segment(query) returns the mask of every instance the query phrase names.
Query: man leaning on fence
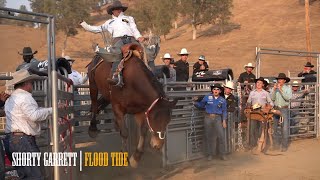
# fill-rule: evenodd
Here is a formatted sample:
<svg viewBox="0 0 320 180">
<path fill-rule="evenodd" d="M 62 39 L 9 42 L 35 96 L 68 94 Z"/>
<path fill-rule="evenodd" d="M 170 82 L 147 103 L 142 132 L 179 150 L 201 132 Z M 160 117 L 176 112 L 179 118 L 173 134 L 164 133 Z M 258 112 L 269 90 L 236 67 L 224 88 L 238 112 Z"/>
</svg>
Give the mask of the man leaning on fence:
<svg viewBox="0 0 320 180">
<path fill-rule="evenodd" d="M 279 115 L 275 115 L 274 118 L 273 127 L 274 133 L 273 133 L 275 142 L 275 146 L 276 150 L 279 146 L 281 147 L 281 151 L 283 152 L 287 151 L 289 143 L 289 120 L 288 116 L 289 114 L 288 112 L 289 102 L 292 97 L 292 92 L 291 88 L 287 85 L 284 84 L 287 83 L 291 80 L 283 73 L 279 73 L 278 77 L 276 78 L 277 82 L 274 86 L 271 92 L 271 97 L 274 102 L 275 108 L 276 109 L 280 110 L 281 114 L 281 118 Z M 280 135 L 277 128 L 280 123 L 281 127 L 281 137 Z M 281 138 L 279 139 L 280 136 Z"/>
<path fill-rule="evenodd" d="M 214 148 L 216 143 L 218 142 L 219 151 L 221 160 L 227 160 L 225 146 L 226 143 L 225 140 L 224 130 L 227 126 L 226 119 L 227 121 L 227 104 L 225 99 L 220 95 L 222 91 L 222 86 L 219 84 L 214 84 L 211 88 L 211 93 L 207 95 L 200 101 L 195 103 L 195 106 L 199 108 L 205 108 L 206 113 L 204 121 L 204 125 L 207 145 L 207 150 L 208 160 L 212 160 L 212 156 L 214 155 L 215 150 Z"/>
<path fill-rule="evenodd" d="M 9 155 L 9 159 L 12 159 L 10 155 L 14 152 L 40 152 L 39 148 L 36 143 L 35 136 L 40 135 L 41 127 L 41 121 L 47 120 L 48 116 L 52 114 L 52 108 L 44 108 L 38 107 L 38 104 L 32 96 L 33 86 L 33 81 L 39 79 L 39 75 L 30 75 L 27 69 L 23 69 L 12 74 L 13 79 L 7 82 L 6 86 L 14 85 L 14 89 L 15 89 L 11 95 L 7 100 L 5 105 L 6 121 L 5 134 L 6 132 L 5 144 L 6 150 Z M 16 169 L 21 179 L 44 179 L 44 175 L 40 167 L 36 166 L 15 166 Z"/>
</svg>

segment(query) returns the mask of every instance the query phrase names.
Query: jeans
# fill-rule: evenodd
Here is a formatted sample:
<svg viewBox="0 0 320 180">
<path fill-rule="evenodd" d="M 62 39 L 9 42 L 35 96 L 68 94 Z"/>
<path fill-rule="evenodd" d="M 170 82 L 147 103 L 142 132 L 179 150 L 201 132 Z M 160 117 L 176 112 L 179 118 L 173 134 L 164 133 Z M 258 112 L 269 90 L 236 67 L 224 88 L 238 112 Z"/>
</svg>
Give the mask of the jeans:
<svg viewBox="0 0 320 180">
<path fill-rule="evenodd" d="M 9 144 L 9 149 L 10 153 L 17 152 L 40 152 L 40 151 L 36 143 L 35 138 L 34 136 L 22 135 L 21 136 L 9 134 Z M 22 179 L 29 180 L 43 180 L 44 178 L 44 174 L 42 168 L 37 166 L 15 166 L 16 169 L 20 178 Z"/>
<path fill-rule="evenodd" d="M 274 117 L 273 128 L 274 131 L 273 136 L 275 144 L 275 146 L 277 146 L 281 145 L 282 148 L 288 148 L 289 140 L 289 124 L 288 113 L 288 109 L 286 108 L 282 108 L 284 109 L 279 109 L 283 118 L 283 122 L 281 125 L 280 131 L 279 132 L 278 126 L 280 117 L 279 115 L 275 115 Z"/>
<path fill-rule="evenodd" d="M 207 146 L 207 155 L 210 156 L 215 155 L 216 149 L 217 139 L 218 141 L 218 146 L 220 154 L 221 155 L 222 155 L 226 154 L 225 147 L 226 141 L 225 143 L 224 133 L 224 129 L 222 125 L 222 119 L 221 115 L 218 115 L 214 117 L 212 117 L 208 115 L 206 115 L 204 121 L 204 125 L 206 138 Z"/>
<path fill-rule="evenodd" d="M 250 144 L 249 142 L 250 147 L 255 147 L 257 144 L 259 137 L 260 139 L 261 131 L 261 123 L 260 121 L 252 120 L 251 118 L 250 123 L 250 133 L 249 131 L 250 137 Z"/>
</svg>

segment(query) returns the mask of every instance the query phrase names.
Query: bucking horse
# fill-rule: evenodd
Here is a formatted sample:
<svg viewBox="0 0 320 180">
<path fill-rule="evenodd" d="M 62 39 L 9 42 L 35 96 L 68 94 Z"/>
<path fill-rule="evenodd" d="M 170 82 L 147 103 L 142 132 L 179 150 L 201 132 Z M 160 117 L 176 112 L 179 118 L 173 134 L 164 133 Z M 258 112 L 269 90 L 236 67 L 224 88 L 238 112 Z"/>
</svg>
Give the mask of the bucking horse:
<svg viewBox="0 0 320 180">
<path fill-rule="evenodd" d="M 90 90 L 92 119 L 91 120 L 88 132 L 91 137 L 95 137 L 98 133 L 96 115 L 100 109 L 99 107 L 102 103 L 105 106 L 111 103 L 115 119 L 115 128 L 120 131 L 120 134 L 122 138 L 122 151 L 127 151 L 127 146 L 128 130 L 125 123 L 125 114 L 134 114 L 135 120 L 139 130 L 139 141 L 136 149 L 129 160 L 131 167 L 137 167 L 139 161 L 143 153 L 146 133 L 148 129 L 151 134 L 150 144 L 152 148 L 159 149 L 163 146 L 166 133 L 166 128 L 171 119 L 171 111 L 177 102 L 177 100 L 169 101 L 166 96 L 162 86 L 152 72 L 148 68 L 143 60 L 143 48 L 137 44 L 126 44 L 121 48 L 123 56 L 122 62 L 123 68 L 122 72 L 124 85 L 121 87 L 109 85 L 107 79 L 111 77 L 110 69 L 111 70 L 112 63 L 103 60 L 99 55 L 95 55 L 94 59 L 88 66 L 89 86 Z M 102 95 L 98 102 L 98 92 Z"/>
</svg>

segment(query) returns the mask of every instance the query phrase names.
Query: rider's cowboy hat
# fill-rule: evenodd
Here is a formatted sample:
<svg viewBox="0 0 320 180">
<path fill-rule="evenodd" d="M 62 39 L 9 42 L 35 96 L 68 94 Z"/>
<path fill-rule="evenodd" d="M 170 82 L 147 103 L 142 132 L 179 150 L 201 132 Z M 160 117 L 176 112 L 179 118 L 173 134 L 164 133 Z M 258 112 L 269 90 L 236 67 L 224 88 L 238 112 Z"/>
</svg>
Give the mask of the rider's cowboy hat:
<svg viewBox="0 0 320 180">
<path fill-rule="evenodd" d="M 128 6 L 121 5 L 123 4 L 119 1 L 117 0 L 115 1 L 110 5 L 107 7 L 107 13 L 110 15 L 112 15 L 112 11 L 116 9 L 122 9 L 123 13 L 124 12 L 128 9 Z"/>
<path fill-rule="evenodd" d="M 225 85 L 223 85 L 223 87 L 228 88 L 234 90 L 234 83 L 231 81 L 227 81 Z"/>
<path fill-rule="evenodd" d="M 163 57 L 160 58 L 165 59 L 173 59 L 173 57 L 170 57 L 172 56 L 168 53 L 165 53 Z"/>
<path fill-rule="evenodd" d="M 285 77 L 287 76 L 283 73 L 279 73 L 278 77 L 276 77 L 277 81 L 278 79 L 282 79 L 286 80 L 286 84 L 287 83 L 291 80 L 290 79 L 289 77 Z"/>
<path fill-rule="evenodd" d="M 18 52 L 18 54 L 23 55 L 32 55 L 37 53 L 39 51 L 34 51 L 33 53 L 31 47 L 25 47 L 24 46 L 23 51 L 22 53 Z"/>
<path fill-rule="evenodd" d="M 180 52 L 180 53 L 177 54 L 181 56 L 182 55 L 189 55 L 191 53 L 189 52 L 188 52 L 186 48 L 182 48 Z"/>
<path fill-rule="evenodd" d="M 204 55 L 200 55 L 198 59 L 202 61 L 205 61 L 205 56 Z"/>
<path fill-rule="evenodd" d="M 298 82 L 299 81 L 293 81 L 292 87 L 299 87 L 300 86 Z"/>
<path fill-rule="evenodd" d="M 245 70 L 247 68 L 253 68 L 254 69 L 255 68 L 252 63 L 249 63 L 245 65 L 244 66 Z"/>
<path fill-rule="evenodd" d="M 215 84 L 210 86 L 211 90 L 211 91 L 215 88 L 219 88 L 221 90 L 224 88 L 220 85 L 222 84 L 216 83 Z"/>
<path fill-rule="evenodd" d="M 64 57 L 67 61 L 71 61 L 72 63 L 76 60 L 73 59 L 69 56 L 64 56 Z"/>
<path fill-rule="evenodd" d="M 305 67 L 309 67 L 313 68 L 315 66 L 310 63 L 312 62 L 308 62 L 303 66 Z"/>
<path fill-rule="evenodd" d="M 257 81 L 262 81 L 264 85 L 264 87 L 268 86 L 269 84 L 263 77 L 259 77 L 259 78 L 254 80 L 255 84 Z"/>
<path fill-rule="evenodd" d="M 41 77 L 35 74 L 30 74 L 28 70 L 26 69 L 22 69 L 18 71 L 17 71 L 12 74 L 13 79 L 6 82 L 6 86 L 9 86 L 25 82 L 31 80 L 36 80 L 41 79 Z"/>
</svg>

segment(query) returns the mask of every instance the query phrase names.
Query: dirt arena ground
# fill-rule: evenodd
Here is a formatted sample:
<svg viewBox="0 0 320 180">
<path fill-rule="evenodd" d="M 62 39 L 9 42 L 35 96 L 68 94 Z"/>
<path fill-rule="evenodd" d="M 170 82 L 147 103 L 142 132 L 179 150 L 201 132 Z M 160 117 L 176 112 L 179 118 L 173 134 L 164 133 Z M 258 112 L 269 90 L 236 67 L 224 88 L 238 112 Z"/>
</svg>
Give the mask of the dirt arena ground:
<svg viewBox="0 0 320 180">
<path fill-rule="evenodd" d="M 208 161 L 205 159 L 201 159 L 172 166 L 161 168 L 159 152 L 150 152 L 146 153 L 142 160 L 139 168 L 135 169 L 128 167 L 114 168 L 110 167 L 104 168 L 85 168 L 84 171 L 79 174 L 79 179 L 88 179 L 92 180 L 107 179 L 113 179 L 117 180 L 124 179 L 143 180 L 156 179 L 161 180 L 168 179 L 172 180 L 207 179 L 213 179 L 218 180 L 222 179 L 233 180 L 253 180 L 257 179 L 262 180 L 278 179 L 285 180 L 316 180 L 320 179 L 320 166 L 319 168 L 320 157 L 318 154 L 320 151 L 320 139 L 305 139 L 303 140 L 294 141 L 287 152 L 275 156 L 260 154 L 262 155 L 253 155 L 249 152 L 237 152 L 231 155 L 229 161 L 222 161 L 218 159 L 213 159 L 212 161 Z M 97 146 L 102 146 L 101 144 Z"/>
</svg>

